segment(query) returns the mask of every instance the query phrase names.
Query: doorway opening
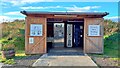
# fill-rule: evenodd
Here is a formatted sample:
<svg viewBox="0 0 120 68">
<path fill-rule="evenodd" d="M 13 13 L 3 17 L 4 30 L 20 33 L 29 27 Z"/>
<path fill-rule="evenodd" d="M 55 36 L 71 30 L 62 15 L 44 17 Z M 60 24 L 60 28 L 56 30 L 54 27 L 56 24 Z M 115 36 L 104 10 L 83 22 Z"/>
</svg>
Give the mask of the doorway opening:
<svg viewBox="0 0 120 68">
<path fill-rule="evenodd" d="M 83 45 L 84 39 L 84 19 L 76 20 L 78 19 L 72 20 L 74 21 L 70 21 L 67 19 L 68 20 L 60 19 L 52 19 L 54 18 L 50 19 L 48 17 L 47 22 L 47 52 L 83 52 L 84 43 Z"/>
</svg>

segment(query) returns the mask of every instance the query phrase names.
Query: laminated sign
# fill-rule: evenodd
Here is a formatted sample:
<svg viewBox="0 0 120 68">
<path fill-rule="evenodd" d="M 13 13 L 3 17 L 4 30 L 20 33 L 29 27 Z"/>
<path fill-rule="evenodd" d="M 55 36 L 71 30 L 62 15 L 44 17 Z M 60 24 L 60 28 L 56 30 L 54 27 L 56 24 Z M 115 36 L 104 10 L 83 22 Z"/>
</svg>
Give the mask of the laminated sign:
<svg viewBox="0 0 120 68">
<path fill-rule="evenodd" d="M 42 24 L 31 24 L 30 27 L 30 36 L 42 36 Z"/>
<path fill-rule="evenodd" d="M 33 44 L 34 42 L 34 38 L 30 37 L 29 40 L 29 44 Z"/>
<path fill-rule="evenodd" d="M 100 25 L 89 25 L 88 30 L 88 36 L 100 36 Z"/>
</svg>

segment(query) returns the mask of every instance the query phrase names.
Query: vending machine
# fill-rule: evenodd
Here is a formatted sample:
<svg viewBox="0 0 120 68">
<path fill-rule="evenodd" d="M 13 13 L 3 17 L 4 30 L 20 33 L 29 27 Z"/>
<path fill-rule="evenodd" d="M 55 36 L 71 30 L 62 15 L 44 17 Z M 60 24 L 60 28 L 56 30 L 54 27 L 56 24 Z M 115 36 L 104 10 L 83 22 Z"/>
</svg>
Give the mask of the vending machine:
<svg viewBox="0 0 120 68">
<path fill-rule="evenodd" d="M 67 47 L 72 47 L 72 26 L 74 25 L 70 24 L 67 24 Z"/>
<path fill-rule="evenodd" d="M 64 47 L 64 23 L 54 23 L 54 36 L 53 47 Z"/>
</svg>

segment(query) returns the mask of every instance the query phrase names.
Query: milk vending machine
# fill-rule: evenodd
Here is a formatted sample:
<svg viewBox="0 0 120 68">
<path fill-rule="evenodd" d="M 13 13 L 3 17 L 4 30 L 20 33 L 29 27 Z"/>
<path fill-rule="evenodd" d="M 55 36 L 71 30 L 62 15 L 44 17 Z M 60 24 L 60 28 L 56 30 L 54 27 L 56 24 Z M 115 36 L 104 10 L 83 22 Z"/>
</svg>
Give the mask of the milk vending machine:
<svg viewBox="0 0 120 68">
<path fill-rule="evenodd" d="M 74 25 L 70 24 L 67 24 L 67 47 L 72 47 L 72 26 Z"/>
</svg>

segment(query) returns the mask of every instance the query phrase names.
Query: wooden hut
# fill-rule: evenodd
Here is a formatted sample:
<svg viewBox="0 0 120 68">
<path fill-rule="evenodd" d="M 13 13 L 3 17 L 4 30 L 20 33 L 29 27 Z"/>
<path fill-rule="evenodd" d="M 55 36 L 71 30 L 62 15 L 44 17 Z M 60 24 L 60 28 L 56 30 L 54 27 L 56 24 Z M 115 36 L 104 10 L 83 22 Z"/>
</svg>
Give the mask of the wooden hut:
<svg viewBox="0 0 120 68">
<path fill-rule="evenodd" d="M 110 13 L 104 12 L 48 12 L 30 11 L 21 11 L 22 14 L 26 15 L 25 26 L 25 53 L 28 54 L 40 54 L 52 52 L 50 50 L 54 49 L 53 52 L 58 49 L 59 50 L 63 51 L 62 49 L 66 50 L 75 49 L 82 50 L 83 53 L 103 53 L 104 48 L 103 31 L 103 25 L 104 21 L 103 17 L 109 14 Z"/>
</svg>

